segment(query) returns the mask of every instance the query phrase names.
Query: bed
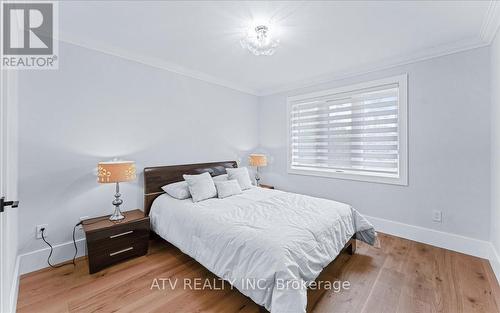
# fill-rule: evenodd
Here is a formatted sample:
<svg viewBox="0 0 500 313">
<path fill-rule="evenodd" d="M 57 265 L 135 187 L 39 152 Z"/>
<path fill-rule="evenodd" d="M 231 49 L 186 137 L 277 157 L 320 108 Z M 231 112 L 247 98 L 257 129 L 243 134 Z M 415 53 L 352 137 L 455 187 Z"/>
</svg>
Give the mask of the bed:
<svg viewBox="0 0 500 313">
<path fill-rule="evenodd" d="M 195 203 L 191 199 L 179 200 L 171 197 L 162 191 L 161 186 L 182 180 L 182 174 L 197 174 L 208 172 L 213 176 L 225 174 L 225 168 L 238 167 L 235 161 L 156 167 L 144 168 L 145 212 L 150 215 L 152 231 L 193 258 L 209 270 L 232 285 L 255 302 L 273 313 L 302 313 L 306 311 L 307 299 L 307 288 L 327 265 L 333 261 L 343 249 L 349 249 L 352 254 L 355 248 L 355 238 L 372 245 L 376 242 L 376 232 L 367 220 L 348 204 L 281 191 L 256 187 L 246 190 L 241 194 L 222 199 L 215 198 Z"/>
</svg>

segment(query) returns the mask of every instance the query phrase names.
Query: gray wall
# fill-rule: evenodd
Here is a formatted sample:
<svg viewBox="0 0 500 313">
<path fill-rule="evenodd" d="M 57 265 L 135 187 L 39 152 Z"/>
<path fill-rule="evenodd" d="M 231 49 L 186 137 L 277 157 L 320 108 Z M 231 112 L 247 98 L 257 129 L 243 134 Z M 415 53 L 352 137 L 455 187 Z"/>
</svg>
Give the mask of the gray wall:
<svg viewBox="0 0 500 313">
<path fill-rule="evenodd" d="M 491 181 L 492 216 L 491 217 L 491 240 L 498 254 L 500 251 L 500 31 L 496 36 L 491 48 L 491 104 L 492 108 L 491 121 Z"/>
<path fill-rule="evenodd" d="M 94 172 L 98 161 L 118 157 L 136 161 L 138 171 L 147 166 L 240 159 L 245 161 L 248 154 L 258 145 L 258 101 L 256 97 L 133 62 L 79 47 L 61 43 L 60 48 L 61 63 L 57 71 L 26 71 L 20 73 L 19 90 L 19 194 L 23 204 L 20 210 L 20 254 L 46 247 L 41 240 L 35 240 L 35 225 L 48 224 L 48 237 L 53 244 L 71 241 L 72 226 L 83 216 L 98 216 L 111 213 L 114 185 L 98 184 Z M 125 209 L 142 208 L 142 176 L 136 182 L 121 184 Z"/>
<path fill-rule="evenodd" d="M 415 63 L 361 76 L 328 83 L 310 88 L 268 96 L 260 99 L 260 150 L 272 156 L 271 163 L 263 172 L 263 183 L 273 184 L 279 188 L 295 192 L 333 199 L 349 203 L 363 213 L 372 216 L 485 240 L 489 240 L 490 214 L 490 121 L 487 115 L 490 110 L 490 61 L 489 48 L 481 48 Z M 403 73 L 409 73 L 409 186 L 399 186 L 287 174 L 286 151 L 287 134 L 286 123 L 286 96 L 293 95 L 397 75 Z M 433 209 L 443 210 L 443 224 L 431 222 Z"/>
<path fill-rule="evenodd" d="M 48 223 L 49 239 L 56 244 L 70 241 L 72 226 L 83 216 L 96 216 L 110 213 L 114 186 L 97 184 L 94 172 L 97 162 L 115 157 L 135 160 L 139 169 L 145 166 L 238 159 L 245 163 L 248 154 L 257 150 L 270 153 L 270 165 L 264 169 L 263 182 L 273 184 L 282 189 L 349 202 L 362 212 L 368 215 L 487 240 L 490 232 L 490 121 L 484 116 L 490 109 L 490 56 L 488 48 L 478 49 L 295 91 L 260 98 L 76 46 L 61 43 L 61 63 L 58 71 L 26 71 L 19 74 L 19 193 L 24 206 L 18 211 L 21 223 L 19 238 L 20 254 L 46 247 L 41 241 L 35 239 L 35 225 Z M 304 176 L 286 174 L 286 96 L 396 75 L 409 73 L 409 187 Z M 142 207 L 142 182 L 140 177 L 136 182 L 121 184 L 126 208 Z M 436 224 L 430 220 L 433 208 L 443 210 L 443 224 Z M 500 239 L 497 233 L 497 248 Z"/>
</svg>

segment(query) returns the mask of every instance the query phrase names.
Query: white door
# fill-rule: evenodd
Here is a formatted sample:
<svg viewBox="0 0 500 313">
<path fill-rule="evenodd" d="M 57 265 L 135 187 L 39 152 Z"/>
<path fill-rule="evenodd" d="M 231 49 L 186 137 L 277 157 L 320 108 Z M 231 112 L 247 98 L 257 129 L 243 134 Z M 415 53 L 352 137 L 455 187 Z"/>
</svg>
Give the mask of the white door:
<svg viewBox="0 0 500 313">
<path fill-rule="evenodd" d="M 0 113 L 0 197 L 5 197 L 5 201 L 12 201 L 17 200 L 17 73 L 12 70 L 1 70 L 1 90 Z M 12 206 L 6 206 L 0 214 L 0 312 L 5 313 L 14 312 L 16 305 L 18 282 L 18 276 L 16 263 L 18 251 L 17 239 L 18 231 L 18 227 L 17 208 L 12 208 Z"/>
</svg>

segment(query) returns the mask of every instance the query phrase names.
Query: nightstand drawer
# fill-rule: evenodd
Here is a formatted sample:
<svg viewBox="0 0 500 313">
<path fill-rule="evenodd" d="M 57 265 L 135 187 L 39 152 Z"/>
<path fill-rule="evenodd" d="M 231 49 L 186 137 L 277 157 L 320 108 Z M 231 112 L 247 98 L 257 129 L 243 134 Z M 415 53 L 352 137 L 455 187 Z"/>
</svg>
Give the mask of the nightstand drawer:
<svg viewBox="0 0 500 313">
<path fill-rule="evenodd" d="M 89 259 L 93 260 L 89 263 L 89 267 L 90 273 L 94 273 L 108 266 L 134 257 L 141 256 L 147 254 L 148 248 L 148 238 L 139 238 L 141 239 L 130 243 L 114 247 L 108 247 L 104 249 L 96 251 L 91 254 L 89 251 Z"/>
<path fill-rule="evenodd" d="M 124 239 L 136 238 L 149 235 L 150 226 L 149 223 L 149 218 L 144 220 L 140 220 L 136 222 L 121 225 L 117 224 L 114 226 L 109 228 L 105 228 L 101 230 L 87 233 L 86 237 L 88 242 L 93 242 L 97 243 L 101 241 L 120 241 Z"/>
<path fill-rule="evenodd" d="M 98 254 L 104 254 L 116 252 L 115 250 L 120 250 L 134 245 L 138 242 L 143 242 L 147 243 L 149 239 L 149 234 L 143 234 L 139 236 L 140 232 L 134 233 L 128 233 L 125 235 L 120 236 L 109 239 L 106 238 L 91 242 L 87 244 L 88 255 L 91 256 Z"/>
</svg>

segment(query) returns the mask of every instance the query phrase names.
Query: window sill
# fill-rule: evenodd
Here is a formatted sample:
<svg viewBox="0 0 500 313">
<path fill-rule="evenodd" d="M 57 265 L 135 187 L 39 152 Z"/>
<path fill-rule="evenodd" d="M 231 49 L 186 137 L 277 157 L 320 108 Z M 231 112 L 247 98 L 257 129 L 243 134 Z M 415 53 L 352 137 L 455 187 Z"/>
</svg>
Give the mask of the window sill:
<svg viewBox="0 0 500 313">
<path fill-rule="evenodd" d="M 366 182 L 387 184 L 404 186 L 408 186 L 408 181 L 407 177 L 403 176 L 397 177 L 392 177 L 372 176 L 368 175 L 351 173 L 343 172 L 331 172 L 297 169 L 288 167 L 287 172 L 290 174 L 308 176 L 312 176 L 328 178 L 338 179 L 359 181 Z"/>
</svg>

